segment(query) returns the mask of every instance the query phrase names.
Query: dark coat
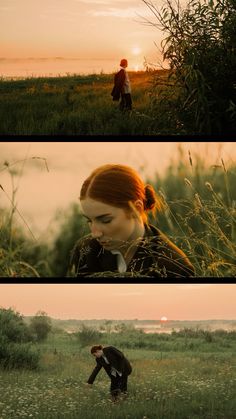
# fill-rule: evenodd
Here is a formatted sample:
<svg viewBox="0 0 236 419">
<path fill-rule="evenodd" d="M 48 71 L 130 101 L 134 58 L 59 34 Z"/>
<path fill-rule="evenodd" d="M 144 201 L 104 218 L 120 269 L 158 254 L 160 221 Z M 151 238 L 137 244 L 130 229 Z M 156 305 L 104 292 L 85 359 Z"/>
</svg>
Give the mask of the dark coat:
<svg viewBox="0 0 236 419">
<path fill-rule="evenodd" d="M 110 378 L 111 378 L 111 367 L 113 367 L 118 371 L 122 373 L 122 376 L 127 376 L 131 374 L 132 370 L 130 363 L 123 353 L 116 348 L 112 346 L 108 346 L 108 347 L 103 348 L 103 352 L 109 363 L 108 365 L 102 357 L 98 358 L 96 358 L 96 365 L 91 374 L 87 382 L 91 385 L 93 383 L 97 375 L 101 369 L 103 367 Z"/>
<path fill-rule="evenodd" d="M 187 256 L 158 229 L 151 225 L 145 225 L 145 234 L 138 247 L 132 259 L 127 267 L 127 272 L 140 276 L 157 277 L 161 278 L 166 277 L 182 278 L 189 277 L 194 275 L 194 269 Z M 77 242 L 72 251 L 69 270 L 69 275 L 80 277 L 92 276 L 93 274 L 103 272 L 118 272 L 117 263 L 117 256 L 102 247 L 97 240 L 88 235 Z"/>
<path fill-rule="evenodd" d="M 114 79 L 114 86 L 112 90 L 111 94 L 113 98 L 113 101 L 119 101 L 121 95 L 125 80 L 125 73 L 124 69 L 122 69 L 117 73 L 115 74 Z"/>
</svg>

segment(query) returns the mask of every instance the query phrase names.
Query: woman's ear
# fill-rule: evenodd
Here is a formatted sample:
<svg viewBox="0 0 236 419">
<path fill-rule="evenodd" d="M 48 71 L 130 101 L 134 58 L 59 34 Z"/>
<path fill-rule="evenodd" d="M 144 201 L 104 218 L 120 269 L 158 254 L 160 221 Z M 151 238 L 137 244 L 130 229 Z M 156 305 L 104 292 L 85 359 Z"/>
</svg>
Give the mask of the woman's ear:
<svg viewBox="0 0 236 419">
<path fill-rule="evenodd" d="M 138 200 L 134 201 L 136 202 L 129 201 L 129 208 L 130 206 L 129 217 L 131 218 L 135 218 L 140 219 L 142 212 L 143 214 L 144 206 L 142 201 L 138 199 Z"/>
<path fill-rule="evenodd" d="M 135 201 L 134 204 L 135 207 L 138 212 L 141 213 L 143 212 L 144 208 L 143 202 L 139 199 Z"/>
</svg>

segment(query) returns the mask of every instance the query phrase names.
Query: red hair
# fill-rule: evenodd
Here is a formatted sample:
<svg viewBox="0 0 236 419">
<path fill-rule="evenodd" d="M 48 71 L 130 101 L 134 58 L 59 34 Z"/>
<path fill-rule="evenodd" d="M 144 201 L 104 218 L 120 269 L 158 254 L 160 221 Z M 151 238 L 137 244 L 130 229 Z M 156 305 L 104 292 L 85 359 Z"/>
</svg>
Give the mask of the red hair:
<svg viewBox="0 0 236 419">
<path fill-rule="evenodd" d="M 140 213 L 145 222 L 147 219 L 147 212 L 156 210 L 157 209 L 161 210 L 161 201 L 158 199 L 152 186 L 148 184 L 146 186 L 136 171 L 128 166 L 116 164 L 108 164 L 95 169 L 83 183 L 80 194 L 80 201 L 88 197 L 106 204 L 123 209 L 130 213 L 132 209 L 135 210 L 134 203 L 139 199 L 143 204 L 143 209 Z"/>
<path fill-rule="evenodd" d="M 92 346 L 91 350 L 91 354 L 92 354 L 98 351 L 98 350 L 102 350 L 103 348 L 103 346 L 101 345 L 95 345 L 93 346 Z"/>
<path fill-rule="evenodd" d="M 122 66 L 128 66 L 128 63 L 127 59 L 121 59 L 120 63 L 120 66 L 124 67 Z"/>
</svg>

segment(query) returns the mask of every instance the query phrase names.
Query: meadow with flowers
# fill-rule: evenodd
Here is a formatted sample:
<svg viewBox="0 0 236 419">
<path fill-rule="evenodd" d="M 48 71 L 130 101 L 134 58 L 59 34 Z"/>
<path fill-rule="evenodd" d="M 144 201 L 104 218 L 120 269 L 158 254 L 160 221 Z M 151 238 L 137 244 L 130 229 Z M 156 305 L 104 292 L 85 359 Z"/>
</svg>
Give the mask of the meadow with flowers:
<svg viewBox="0 0 236 419">
<path fill-rule="evenodd" d="M 188 330 L 166 336 L 165 334 L 147 334 L 126 329 L 119 333 L 105 333 L 102 340 L 105 345 L 114 344 L 124 352 L 133 366 L 133 371 L 129 378 L 128 396 L 113 404 L 109 394 L 109 380 L 103 369 L 98 375 L 92 387 L 87 387 L 86 382 L 96 363 L 90 354 L 90 345 L 84 346 L 78 338 L 78 334 L 73 337 L 64 332 L 53 332 L 45 342 L 36 345 L 35 350 L 39 351 L 41 360 L 38 368 L 34 370 L 20 369 L 0 369 L 0 417 L 8 419 L 23 418 L 40 418 L 44 419 L 65 418 L 81 418 L 90 419 L 117 418 L 146 419 L 165 418 L 170 419 L 175 418 L 188 419 L 196 418 L 232 419 L 236 417 L 235 387 L 236 383 L 236 341 L 235 332 L 209 332 L 207 336 L 201 338 Z M 151 341 L 156 349 L 147 349 L 141 345 L 147 341 Z M 140 347 L 132 343 L 132 336 L 139 335 Z M 165 349 L 164 342 L 169 339 L 169 349 Z M 182 340 L 182 346 L 177 345 L 178 339 Z M 126 346 L 124 336 L 130 344 Z M 194 346 L 196 338 L 199 345 Z"/>
</svg>

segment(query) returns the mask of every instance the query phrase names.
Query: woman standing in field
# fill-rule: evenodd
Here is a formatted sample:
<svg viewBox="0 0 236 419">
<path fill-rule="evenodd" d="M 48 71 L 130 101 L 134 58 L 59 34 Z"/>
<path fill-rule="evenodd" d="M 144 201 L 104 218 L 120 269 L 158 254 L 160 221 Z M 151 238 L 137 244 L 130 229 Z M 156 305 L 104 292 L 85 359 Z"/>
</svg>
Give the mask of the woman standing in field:
<svg viewBox="0 0 236 419">
<path fill-rule="evenodd" d="M 126 70 L 128 66 L 128 62 L 125 58 L 120 61 L 120 70 L 115 76 L 114 81 L 114 85 L 113 89 L 111 93 L 112 96 L 114 101 L 119 101 L 119 100 L 121 96 L 120 106 L 120 110 L 132 110 L 132 109 L 131 86 L 128 74 Z"/>
<path fill-rule="evenodd" d="M 87 382 L 88 385 L 92 385 L 97 375 L 103 366 L 111 381 L 110 390 L 111 396 L 113 401 L 117 401 L 121 393 L 126 394 L 127 392 L 127 386 L 128 376 L 132 373 L 132 368 L 128 360 L 121 351 L 116 348 L 112 346 L 104 347 L 104 349 L 102 345 L 96 345 L 91 348 L 91 353 L 96 359 L 96 365 L 89 378 Z"/>
<path fill-rule="evenodd" d="M 187 256 L 158 229 L 148 223 L 147 214 L 161 208 L 161 203 L 151 185 L 145 185 L 136 171 L 127 166 L 116 164 L 108 164 L 95 169 L 83 183 L 80 194 L 80 201 L 83 215 L 87 220 L 91 230 L 91 234 L 79 240 L 72 251 L 70 264 L 69 275 L 80 277 L 85 276 L 103 275 L 116 272 L 125 276 L 169 277 L 182 278 L 193 276 L 194 269 Z"/>
</svg>

